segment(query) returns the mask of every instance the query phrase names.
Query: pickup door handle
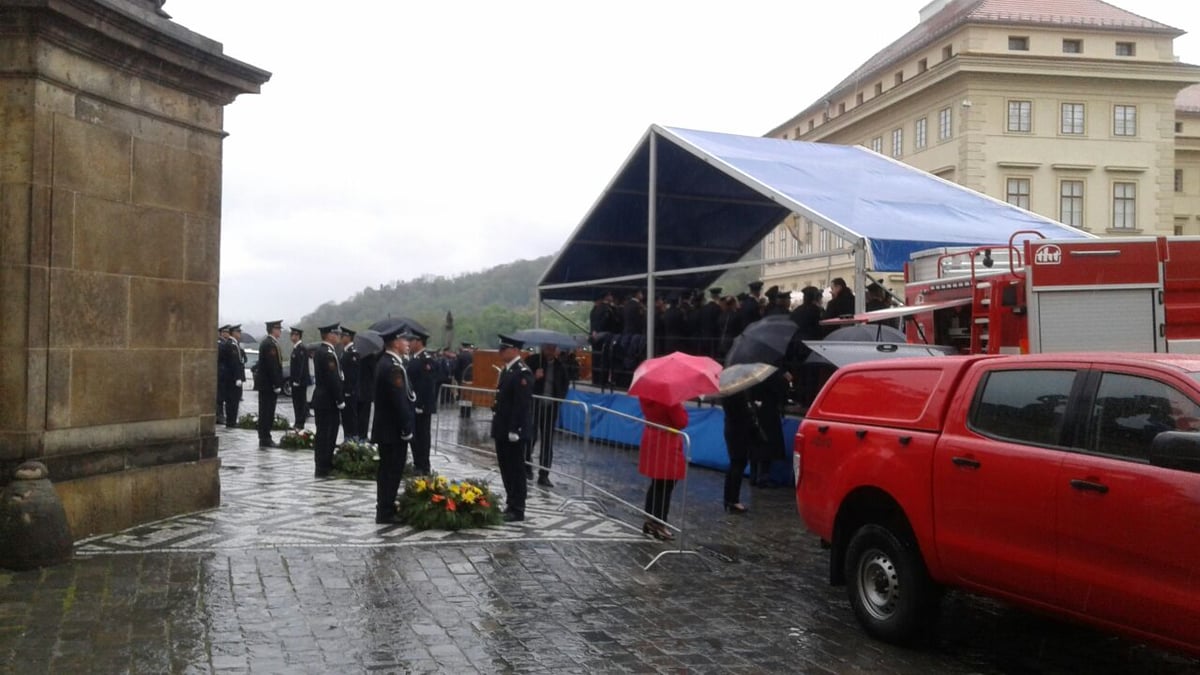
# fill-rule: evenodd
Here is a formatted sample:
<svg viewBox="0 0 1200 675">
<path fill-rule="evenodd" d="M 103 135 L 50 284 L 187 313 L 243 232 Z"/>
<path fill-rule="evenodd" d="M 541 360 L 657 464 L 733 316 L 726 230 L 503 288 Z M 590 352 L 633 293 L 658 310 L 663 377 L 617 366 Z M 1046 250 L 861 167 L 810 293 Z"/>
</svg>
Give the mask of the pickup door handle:
<svg viewBox="0 0 1200 675">
<path fill-rule="evenodd" d="M 911 442 L 912 438 L 911 436 L 900 436 L 897 441 L 902 445 L 906 446 Z"/>
<path fill-rule="evenodd" d="M 1070 486 L 1075 489 L 1081 491 L 1089 491 L 1096 492 L 1100 494 L 1106 494 L 1109 489 L 1106 485 L 1090 481 L 1075 479 L 1069 481 Z"/>
<path fill-rule="evenodd" d="M 855 434 L 857 438 L 862 439 L 867 435 L 867 430 L 863 429 L 855 430 Z"/>
<path fill-rule="evenodd" d="M 952 457 L 952 461 L 956 466 L 973 469 L 977 469 L 981 467 L 981 463 L 978 461 L 970 458 L 956 456 Z"/>
<path fill-rule="evenodd" d="M 817 427 L 818 432 L 822 433 L 822 434 L 826 433 L 829 429 L 829 425 L 821 425 Z"/>
</svg>

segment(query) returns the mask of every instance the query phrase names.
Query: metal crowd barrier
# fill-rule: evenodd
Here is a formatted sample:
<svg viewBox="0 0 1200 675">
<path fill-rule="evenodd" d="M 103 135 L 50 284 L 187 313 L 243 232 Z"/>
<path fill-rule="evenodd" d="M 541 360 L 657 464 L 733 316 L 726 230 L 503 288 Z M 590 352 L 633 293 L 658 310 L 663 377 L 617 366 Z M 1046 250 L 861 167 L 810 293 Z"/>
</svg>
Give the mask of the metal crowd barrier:
<svg viewBox="0 0 1200 675">
<path fill-rule="evenodd" d="M 578 493 L 572 490 L 559 506 L 560 511 L 579 504 L 607 514 L 609 504 L 622 506 L 641 516 L 646 522 L 660 525 L 677 534 L 674 548 L 660 552 L 643 568 L 648 570 L 668 554 L 699 554 L 686 547 L 687 474 L 691 457 L 691 439 L 685 432 L 600 406 L 589 405 L 581 401 L 535 396 L 534 413 L 535 438 L 527 449 L 527 471 L 536 478 L 543 472 L 553 480 L 568 480 L 578 485 Z M 488 457 L 494 467 L 495 453 L 490 431 L 495 390 L 445 384 L 443 388 L 452 392 L 458 403 L 444 406 L 437 417 L 433 439 L 435 448 L 451 447 Z M 649 480 L 638 472 L 638 461 L 643 452 L 654 453 L 673 438 L 681 443 L 682 478 L 673 485 L 672 500 L 679 504 L 670 508 L 672 522 L 652 515 L 646 504 L 634 502 L 638 493 L 645 494 Z M 626 431 L 638 436 L 647 428 L 659 430 L 649 439 L 653 447 L 642 448 L 596 437 L 591 431 L 602 417 L 609 423 L 629 425 Z M 563 406 L 574 406 L 583 416 L 582 433 L 570 432 L 558 425 Z M 457 416 L 450 411 L 458 409 Z"/>
</svg>

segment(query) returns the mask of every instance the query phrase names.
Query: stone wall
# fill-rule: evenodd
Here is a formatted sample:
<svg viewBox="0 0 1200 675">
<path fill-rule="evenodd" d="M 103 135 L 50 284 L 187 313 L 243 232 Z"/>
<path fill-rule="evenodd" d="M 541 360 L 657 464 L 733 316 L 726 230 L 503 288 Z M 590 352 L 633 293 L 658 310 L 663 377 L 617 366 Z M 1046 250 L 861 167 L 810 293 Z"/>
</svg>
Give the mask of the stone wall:
<svg viewBox="0 0 1200 675">
<path fill-rule="evenodd" d="M 220 45 L 170 22 L 143 0 L 0 0 L 0 327 L 0 484 L 7 482 L 15 465 L 32 458 L 47 464 L 76 538 L 219 503 L 217 444 L 214 428 L 215 332 L 218 293 L 223 109 L 238 93 L 255 92 L 270 74 L 224 56 Z"/>
</svg>

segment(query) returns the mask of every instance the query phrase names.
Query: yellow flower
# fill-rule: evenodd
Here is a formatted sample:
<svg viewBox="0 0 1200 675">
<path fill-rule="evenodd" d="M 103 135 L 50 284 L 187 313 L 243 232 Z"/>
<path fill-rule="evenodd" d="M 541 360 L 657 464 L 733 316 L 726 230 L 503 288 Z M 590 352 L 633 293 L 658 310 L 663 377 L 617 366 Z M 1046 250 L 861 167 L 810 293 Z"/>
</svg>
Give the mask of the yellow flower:
<svg viewBox="0 0 1200 675">
<path fill-rule="evenodd" d="M 428 486 L 426 481 L 423 479 L 417 479 L 413 484 L 414 489 L 419 492 L 422 492 L 426 490 Z"/>
<path fill-rule="evenodd" d="M 469 504 L 473 504 L 476 499 L 476 494 L 473 492 L 463 492 L 461 496 L 461 500 L 465 503 Z"/>
<path fill-rule="evenodd" d="M 449 489 L 451 493 L 456 494 L 454 495 L 459 495 L 461 491 L 459 484 L 452 484 Z"/>
</svg>

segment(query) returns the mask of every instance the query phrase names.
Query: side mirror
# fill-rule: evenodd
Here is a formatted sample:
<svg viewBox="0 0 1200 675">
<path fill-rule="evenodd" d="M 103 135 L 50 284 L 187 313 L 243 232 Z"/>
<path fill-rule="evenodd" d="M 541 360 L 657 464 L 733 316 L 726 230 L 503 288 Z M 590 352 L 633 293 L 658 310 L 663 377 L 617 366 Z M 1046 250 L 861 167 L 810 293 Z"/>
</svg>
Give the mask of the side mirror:
<svg viewBox="0 0 1200 675">
<path fill-rule="evenodd" d="M 1191 432 L 1170 431 L 1157 434 L 1151 444 L 1149 460 L 1151 465 L 1165 468 L 1182 470 L 1194 473 L 1200 473 L 1200 432 Z"/>
</svg>

